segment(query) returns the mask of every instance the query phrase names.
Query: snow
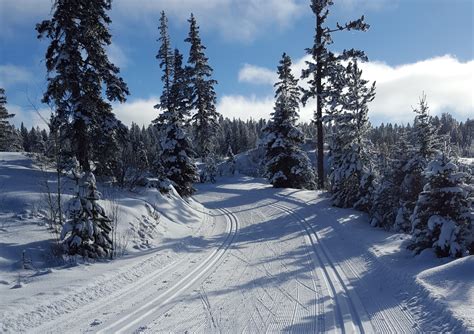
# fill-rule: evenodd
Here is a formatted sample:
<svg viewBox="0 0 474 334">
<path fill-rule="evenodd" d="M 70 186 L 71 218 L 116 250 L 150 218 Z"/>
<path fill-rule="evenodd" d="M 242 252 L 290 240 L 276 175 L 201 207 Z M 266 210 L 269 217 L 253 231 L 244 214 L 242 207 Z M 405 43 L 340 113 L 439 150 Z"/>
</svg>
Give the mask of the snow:
<svg viewBox="0 0 474 334">
<path fill-rule="evenodd" d="M 368 215 L 355 210 L 334 208 L 326 192 L 273 188 L 261 179 L 250 177 L 219 178 L 217 184 L 200 184 L 195 197 L 185 201 L 174 192 L 164 196 L 152 188 L 133 193 L 98 185 L 105 198 L 115 200 L 101 202 L 108 213 L 116 203 L 120 214 L 119 230 L 124 237 L 132 233 L 127 255 L 112 261 L 55 264 L 50 255 L 49 246 L 54 241 L 40 211 L 41 189 L 37 181 L 41 173 L 31 159 L 21 154 L 0 153 L 0 172 L 5 200 L 0 209 L 0 332 L 62 333 L 67 332 L 191 332 L 204 333 L 227 332 L 367 332 L 415 333 L 420 332 L 474 332 L 473 256 L 453 261 L 436 258 L 432 250 L 426 250 L 416 257 L 405 249 L 409 238 L 406 234 L 396 234 L 370 227 Z"/>
<path fill-rule="evenodd" d="M 428 269 L 417 275 L 417 281 L 423 285 L 430 293 L 430 297 L 445 305 L 448 310 L 456 317 L 462 321 L 465 327 L 474 331 L 474 256 L 468 256 L 443 265 Z"/>
</svg>

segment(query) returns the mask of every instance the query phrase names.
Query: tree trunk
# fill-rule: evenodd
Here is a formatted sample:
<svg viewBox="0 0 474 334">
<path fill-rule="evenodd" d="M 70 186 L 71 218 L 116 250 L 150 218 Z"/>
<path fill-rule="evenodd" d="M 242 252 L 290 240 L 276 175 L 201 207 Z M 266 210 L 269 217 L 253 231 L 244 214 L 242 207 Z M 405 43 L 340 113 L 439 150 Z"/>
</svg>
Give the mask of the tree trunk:
<svg viewBox="0 0 474 334">
<path fill-rule="evenodd" d="M 322 49 L 321 46 L 323 30 L 322 31 L 320 15 L 319 13 L 316 17 L 316 37 L 317 53 L 316 66 L 317 104 L 316 115 L 317 141 L 317 167 L 318 185 L 318 189 L 324 189 L 324 138 L 323 134 L 322 113 L 322 99 L 321 95 L 322 91 L 322 76 L 323 68 L 321 56 Z"/>
<path fill-rule="evenodd" d="M 89 160 L 88 153 L 89 147 L 87 135 L 86 126 L 83 120 L 78 120 L 75 124 L 75 139 L 74 137 L 76 148 L 76 157 L 81 167 L 84 172 L 88 172 L 91 170 Z"/>
</svg>

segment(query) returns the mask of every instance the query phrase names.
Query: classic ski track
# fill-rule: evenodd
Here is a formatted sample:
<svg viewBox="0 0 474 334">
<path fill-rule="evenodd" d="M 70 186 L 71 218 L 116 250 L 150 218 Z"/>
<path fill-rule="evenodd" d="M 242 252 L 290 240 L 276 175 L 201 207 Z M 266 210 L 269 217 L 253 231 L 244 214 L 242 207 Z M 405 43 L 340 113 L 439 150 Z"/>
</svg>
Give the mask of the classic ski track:
<svg viewBox="0 0 474 334">
<path fill-rule="evenodd" d="M 368 318 L 365 314 L 359 314 L 355 305 L 362 306 L 361 302 L 356 294 L 348 288 L 348 283 L 343 279 L 342 274 L 338 270 L 321 241 L 319 235 L 309 223 L 292 209 L 281 204 L 269 204 L 273 207 L 296 217 L 304 229 L 308 236 L 319 263 L 323 269 L 324 274 L 332 292 L 336 308 L 336 316 L 338 329 L 343 333 L 365 333 L 367 328 L 368 332 L 373 332 L 374 330 Z M 336 282 L 340 287 L 335 286 Z M 341 292 L 343 297 L 339 296 Z"/>
<path fill-rule="evenodd" d="M 233 310 L 241 308 L 254 308 L 254 313 L 238 313 L 242 319 L 232 318 L 231 323 L 222 324 L 222 328 L 215 328 L 209 321 L 208 315 L 205 314 L 208 310 L 204 310 L 204 315 L 206 316 L 207 326 L 205 322 L 193 325 L 193 332 L 201 333 L 214 332 L 214 331 L 225 332 L 231 331 L 235 327 L 229 327 L 238 319 L 238 323 L 246 323 L 248 327 L 250 322 L 254 322 L 258 329 L 258 323 L 255 319 L 255 309 L 257 306 L 257 301 L 252 294 L 245 290 L 239 290 L 242 298 L 237 305 L 235 300 L 228 299 L 225 295 L 213 297 L 214 310 L 213 315 L 215 318 L 224 316 L 224 319 L 230 315 L 226 313 L 222 313 L 221 309 L 226 309 Z M 218 279 L 237 285 L 244 280 L 252 280 L 256 277 L 257 271 L 251 269 L 251 263 L 242 251 L 237 248 L 227 253 L 226 257 L 233 257 L 243 264 L 232 270 L 224 277 Z M 174 328 L 162 327 L 162 321 L 167 321 L 161 316 L 146 326 L 145 333 L 154 333 L 160 331 L 168 332 L 169 331 L 176 331 L 180 332 L 189 329 L 181 326 Z M 191 315 L 187 314 L 186 319 L 192 319 L 203 315 L 202 310 L 194 307 Z M 212 278 L 223 267 L 227 260 L 223 260 L 222 265 L 216 266 L 211 272 L 207 274 L 207 278 Z M 239 219 L 233 212 L 227 209 L 223 209 L 227 213 L 234 218 L 234 220 L 239 221 Z M 233 243 L 237 244 L 241 235 L 238 233 Z M 251 276 L 244 276 L 248 271 Z M 239 228 L 243 227 L 239 222 Z M 227 287 L 226 284 L 223 288 Z"/>
<path fill-rule="evenodd" d="M 302 286 L 309 290 L 313 292 L 316 303 L 313 303 L 310 317 L 317 317 L 318 321 L 317 322 L 318 332 L 324 332 L 324 304 L 322 296 L 322 292 L 320 286 L 316 284 L 315 277 L 315 271 L 314 269 L 309 273 L 311 274 L 312 288 L 303 283 L 296 277 L 295 280 L 298 285 L 298 289 Z M 274 255 L 276 258 L 280 259 L 282 255 L 272 248 L 268 242 L 265 242 L 265 244 Z M 314 323 L 312 322 L 309 329 L 305 330 L 309 332 L 314 332 L 316 331 Z M 313 261 L 308 251 L 306 254 L 308 263 L 310 263 Z M 283 260 L 280 260 L 281 265 L 288 271 L 291 271 L 286 265 Z M 296 314 L 295 312 L 290 326 L 293 326 L 295 324 Z M 295 301 L 295 310 L 299 305 Z"/>
<path fill-rule="evenodd" d="M 161 294 L 157 296 L 129 314 L 99 330 L 98 333 L 119 333 L 128 332 L 141 321 L 144 320 L 180 295 L 192 286 L 199 282 L 202 277 L 214 267 L 214 266 L 223 256 L 227 251 L 235 238 L 238 231 L 238 220 L 230 214 L 224 209 L 219 209 L 226 217 L 228 221 L 228 226 L 227 235 L 223 243 L 208 256 L 190 271 L 181 278 L 178 282 Z"/>
<path fill-rule="evenodd" d="M 413 317 L 413 312 L 407 304 L 406 300 L 397 300 L 396 309 L 387 304 L 387 300 L 378 298 L 370 297 L 370 303 L 377 305 L 376 310 L 377 311 L 367 312 L 371 321 L 378 332 L 383 333 L 416 333 L 428 331 L 436 331 L 437 326 L 429 326 L 430 329 L 421 328 L 420 323 Z M 403 281 L 407 279 L 398 272 L 394 272 L 387 264 L 380 261 L 371 251 L 365 252 L 361 255 L 366 263 L 376 271 L 380 272 L 379 277 L 386 277 L 389 281 L 394 279 Z M 348 259 L 341 261 L 341 267 L 345 267 L 344 273 L 350 272 L 355 279 L 356 283 L 364 287 L 365 289 L 369 290 L 373 287 L 368 286 L 365 280 L 363 279 L 350 261 Z M 347 236 L 347 233 L 343 230 L 339 224 L 330 224 L 329 226 L 333 228 L 341 235 Z M 314 200 L 302 203 L 309 207 Z M 351 238 L 345 238 L 351 243 Z M 423 318 L 418 320 L 424 323 Z M 383 310 L 383 312 L 378 312 L 377 310 Z M 358 247 L 355 243 L 353 247 Z"/>
<path fill-rule="evenodd" d="M 145 286 L 151 281 L 168 273 L 189 258 L 189 256 L 184 256 L 174 261 L 168 263 L 163 267 L 155 269 L 157 265 L 161 265 L 161 254 L 153 252 L 150 256 L 138 263 L 132 265 L 128 270 L 95 282 L 93 285 L 99 287 L 102 293 L 92 290 L 88 286 L 73 294 L 47 304 L 40 305 L 36 309 L 22 315 L 30 319 L 28 325 L 15 329 L 19 331 L 30 331 L 34 333 L 57 332 L 62 332 L 57 323 L 58 319 L 64 320 L 59 324 L 66 324 L 70 321 L 78 322 L 78 318 L 83 319 L 85 324 L 100 312 L 106 309 L 102 303 L 104 298 L 108 298 L 111 296 L 121 296 L 125 288 L 127 296 L 129 290 L 136 290 Z M 199 231 L 205 224 L 210 215 L 206 214 L 198 229 Z M 148 271 L 145 269 L 141 276 L 141 280 L 135 270 L 137 269 L 142 270 L 145 268 L 154 268 Z M 87 309 L 79 315 L 76 311 L 85 307 L 87 305 Z M 64 307 L 58 306 L 65 303 Z M 212 230 L 216 229 L 214 224 Z M 88 318 L 87 315 L 94 315 Z M 70 327 L 66 326 L 65 330 Z"/>
</svg>

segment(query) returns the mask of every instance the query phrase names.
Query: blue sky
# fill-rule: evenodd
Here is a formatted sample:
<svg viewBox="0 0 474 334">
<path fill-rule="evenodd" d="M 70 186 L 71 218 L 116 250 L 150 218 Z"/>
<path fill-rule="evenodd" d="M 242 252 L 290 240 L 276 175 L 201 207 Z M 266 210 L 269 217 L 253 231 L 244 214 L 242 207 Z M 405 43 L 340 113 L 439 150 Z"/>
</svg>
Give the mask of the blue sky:
<svg viewBox="0 0 474 334">
<path fill-rule="evenodd" d="M 159 12 L 164 9 L 168 13 L 172 43 L 187 55 L 188 45 L 183 42 L 188 32 L 187 18 L 190 12 L 194 12 L 201 27 L 201 35 L 217 80 L 218 110 L 227 117 L 267 117 L 271 111 L 275 68 L 283 52 L 287 52 L 294 59 L 294 70 L 299 74 L 304 63 L 304 49 L 312 44 L 314 29 L 314 18 L 309 7 L 309 0 L 114 0 L 111 14 L 113 41 L 109 54 L 122 71 L 122 75 L 129 86 L 131 94 L 126 105 L 114 105 L 117 115 L 126 123 L 134 122 L 146 124 L 157 115 L 152 107 L 160 94 L 161 87 L 158 63 L 154 57 L 159 46 L 157 42 Z M 425 91 L 434 114 L 449 110 L 461 120 L 474 116 L 473 94 L 470 90 L 474 87 L 473 0 L 335 0 L 329 23 L 344 22 L 364 14 L 372 29 L 367 32 L 335 33 L 333 51 L 354 47 L 365 50 L 371 61 L 364 67 L 367 79 L 377 81 L 378 95 L 370 107 L 370 116 L 373 123 L 393 121 L 406 122 L 412 118 L 411 107 L 416 104 L 418 95 Z M 49 110 L 39 102 L 45 84 L 44 53 L 48 42 L 37 40 L 33 25 L 49 17 L 51 4 L 50 0 L 0 0 L 0 84 L 6 88 L 10 111 L 17 113 L 16 123 L 23 121 L 28 125 L 41 124 L 32 104 L 46 116 Z M 314 104 L 301 109 L 301 119 L 309 120 Z"/>
</svg>

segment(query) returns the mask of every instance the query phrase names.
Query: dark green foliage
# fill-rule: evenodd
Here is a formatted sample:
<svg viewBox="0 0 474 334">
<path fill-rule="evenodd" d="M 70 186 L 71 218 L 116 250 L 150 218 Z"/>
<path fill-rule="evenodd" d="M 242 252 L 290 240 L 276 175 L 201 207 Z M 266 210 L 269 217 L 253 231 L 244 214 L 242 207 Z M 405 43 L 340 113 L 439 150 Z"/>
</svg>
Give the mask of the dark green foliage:
<svg viewBox="0 0 474 334">
<path fill-rule="evenodd" d="M 469 175 L 458 171 L 457 165 L 444 154 L 429 163 L 424 173 L 427 179 L 427 183 L 418 198 L 411 221 L 412 227 L 413 241 L 409 248 L 418 253 L 424 249 L 433 247 L 439 257 L 451 256 L 455 258 L 474 253 L 474 234 L 472 223 L 474 212 L 472 201 L 473 189 L 466 184 Z"/>
<path fill-rule="evenodd" d="M 301 151 L 301 146 L 304 142 L 304 138 L 303 134 L 296 126 L 296 122 L 298 118 L 299 102 L 299 89 L 297 84 L 298 80 L 294 78 L 291 72 L 291 60 L 289 56 L 283 54 L 278 70 L 279 80 L 275 85 L 276 89 L 276 100 L 274 110 L 272 117 L 264 131 L 263 146 L 265 150 L 266 171 L 266 175 L 272 185 L 278 188 L 283 187 L 309 189 L 314 189 L 316 185 L 314 175 L 311 164 L 305 152 Z"/>
<path fill-rule="evenodd" d="M 190 43 L 190 50 L 188 62 L 189 64 L 188 72 L 191 83 L 191 92 L 190 99 L 191 107 L 197 112 L 191 117 L 195 132 L 195 149 L 198 155 L 205 158 L 209 154 L 214 151 L 215 139 L 216 133 L 218 129 L 218 114 L 215 107 L 216 101 L 216 94 L 213 86 L 218 82 L 211 78 L 213 70 L 208 64 L 208 60 L 204 52 L 206 48 L 202 43 L 199 34 L 199 28 L 197 25 L 195 17 L 191 14 L 189 21 L 190 25 L 190 29 L 188 37 L 185 41 Z"/>
<path fill-rule="evenodd" d="M 327 105 L 326 97 L 331 89 L 327 84 L 330 77 L 334 75 L 333 67 L 333 63 L 341 60 L 356 57 L 365 58 L 364 52 L 354 50 L 344 50 L 341 55 L 337 56 L 327 49 L 332 42 L 332 33 L 339 31 L 346 31 L 357 30 L 364 31 L 368 30 L 369 25 L 364 22 L 364 16 L 357 20 L 349 22 L 343 25 L 337 24 L 335 29 L 325 26 L 329 13 L 329 9 L 333 4 L 333 0 L 311 0 L 311 8 L 316 17 L 316 26 L 313 46 L 305 51 L 312 57 L 312 61 L 307 62 L 308 67 L 302 73 L 302 78 L 310 78 L 309 83 L 309 88 L 304 90 L 302 101 L 305 105 L 311 99 L 316 98 L 316 106 L 315 119 L 317 131 L 317 156 L 318 188 L 324 188 L 324 162 L 323 164 L 324 150 L 323 119 L 323 110 Z"/>
<path fill-rule="evenodd" d="M 103 92 L 109 101 L 115 101 L 124 102 L 128 93 L 127 86 L 119 76 L 119 69 L 109 61 L 104 47 L 111 44 L 111 36 L 107 27 L 111 21 L 106 12 L 111 9 L 111 1 L 106 0 L 92 1 L 66 0 L 59 0 L 54 2 L 52 10 L 52 18 L 37 25 L 38 38 L 48 38 L 51 42 L 46 53 L 46 67 L 49 75 L 47 89 L 43 97 L 43 102 L 54 106 L 55 116 L 55 122 L 63 128 L 61 135 L 70 140 L 70 149 L 77 158 L 82 168 L 86 171 L 91 169 L 90 161 L 94 160 L 100 165 L 99 169 L 104 172 L 109 169 L 107 165 L 108 160 L 113 158 L 116 152 L 116 144 L 121 126 L 113 114 L 111 105 L 103 99 Z M 97 142 L 102 149 L 93 149 Z M 107 151 L 101 151 L 107 147 Z"/>
<path fill-rule="evenodd" d="M 9 123 L 9 119 L 15 116 L 9 113 L 6 107 L 7 101 L 4 88 L 0 88 L 0 151 L 9 151 L 16 150 L 14 145 L 17 141 L 18 136 L 13 126 Z"/>
<path fill-rule="evenodd" d="M 70 201 L 68 211 L 69 219 L 64 225 L 61 233 L 61 237 L 65 251 L 69 255 L 79 255 L 85 258 L 104 258 L 111 255 L 113 249 L 113 245 L 110 233 L 112 230 L 111 219 L 107 217 L 105 210 L 97 203 L 101 196 L 97 189 L 94 175 L 90 172 L 87 172 L 82 175 L 76 174 L 77 188 L 75 197 Z"/>
<path fill-rule="evenodd" d="M 186 116 L 188 116 L 190 111 L 189 94 L 189 83 L 186 71 L 183 67 L 182 62 L 182 56 L 176 48 L 174 55 L 174 67 L 173 71 L 174 75 L 170 92 L 170 109 L 163 113 L 163 134 L 161 142 L 162 154 L 162 162 L 166 177 L 171 181 L 173 185 L 181 196 L 191 196 L 194 192 L 193 183 L 198 181 L 198 174 L 197 169 L 193 160 L 194 152 L 192 149 L 192 145 L 186 132 Z"/>
<path fill-rule="evenodd" d="M 330 158 L 331 171 L 329 177 L 331 184 L 332 199 L 335 206 L 344 207 L 351 207 L 368 212 L 372 204 L 372 197 L 374 193 L 374 177 L 372 164 L 372 143 L 367 139 L 370 126 L 368 119 L 368 104 L 375 98 L 375 82 L 371 86 L 367 80 L 362 79 L 362 72 L 358 66 L 357 59 L 349 63 L 342 73 L 343 66 L 334 67 L 340 74 L 332 76 L 331 109 L 324 121 L 332 124 L 331 132 L 329 136 Z"/>
</svg>

